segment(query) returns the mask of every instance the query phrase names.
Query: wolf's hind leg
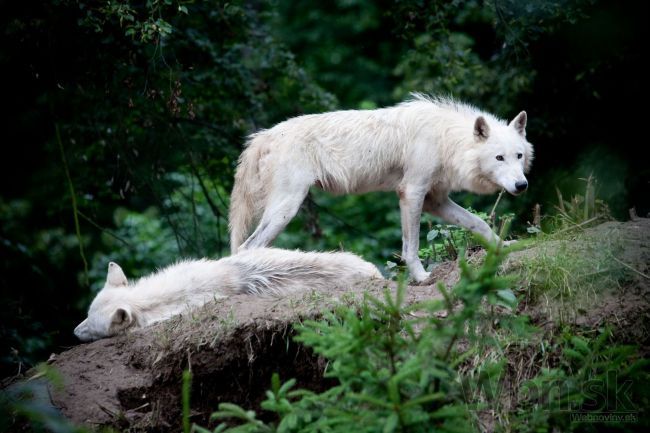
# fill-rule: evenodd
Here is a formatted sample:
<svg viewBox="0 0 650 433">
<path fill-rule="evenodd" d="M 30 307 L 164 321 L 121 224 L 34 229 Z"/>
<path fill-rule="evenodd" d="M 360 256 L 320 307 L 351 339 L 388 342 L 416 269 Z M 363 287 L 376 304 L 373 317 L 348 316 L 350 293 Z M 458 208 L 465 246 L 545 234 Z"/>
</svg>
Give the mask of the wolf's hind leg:
<svg viewBox="0 0 650 433">
<path fill-rule="evenodd" d="M 279 234 L 293 218 L 298 211 L 308 192 L 308 185 L 302 191 L 291 193 L 284 192 L 284 197 L 277 194 L 269 197 L 266 208 L 256 229 L 250 237 L 240 246 L 240 250 L 263 247 L 269 246 Z"/>
<path fill-rule="evenodd" d="M 412 278 L 418 282 L 425 280 L 430 275 L 425 270 L 418 256 L 420 228 L 420 220 L 422 211 L 423 201 L 426 193 L 426 189 L 416 185 L 408 184 L 398 190 L 401 217 L 403 246 L 402 251 L 402 258 L 406 263 Z"/>
</svg>

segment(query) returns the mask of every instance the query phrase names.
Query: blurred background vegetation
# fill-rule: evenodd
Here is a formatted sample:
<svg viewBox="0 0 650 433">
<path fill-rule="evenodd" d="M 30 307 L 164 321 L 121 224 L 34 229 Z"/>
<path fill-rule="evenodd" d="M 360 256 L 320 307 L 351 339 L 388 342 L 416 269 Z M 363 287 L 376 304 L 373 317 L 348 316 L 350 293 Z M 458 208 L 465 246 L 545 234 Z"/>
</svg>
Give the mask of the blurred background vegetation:
<svg viewBox="0 0 650 433">
<path fill-rule="evenodd" d="M 542 213 L 551 212 L 558 187 L 567 197 L 585 187 L 581 179 L 593 174 L 599 181 L 597 190 L 616 218 L 626 218 L 627 209 L 635 205 L 640 216 L 650 212 L 649 167 L 642 151 L 645 111 L 637 107 L 647 96 L 645 61 L 648 7 L 645 1 L 549 0 L 528 1 L 348 0 L 298 2 L 286 0 L 229 1 L 157 0 L 47 1 L 26 0 L 0 3 L 0 68 L 3 72 L 5 110 L 2 119 L 3 164 L 0 173 L 0 318 L 0 374 L 12 375 L 75 343 L 71 330 L 84 316 L 89 301 L 102 285 L 108 260 L 118 261 L 132 279 L 183 257 L 220 257 L 228 254 L 227 209 L 234 168 L 246 135 L 295 115 L 345 108 L 375 108 L 400 102 L 412 91 L 454 95 L 508 119 L 524 108 L 529 114 L 528 138 L 537 147 L 529 192 L 519 199 L 503 198 L 498 212 L 515 214 L 515 232 L 524 232 L 535 203 L 542 203 Z M 401 249 L 399 214 L 395 194 L 334 197 L 314 191 L 276 246 L 326 250 L 344 248 L 382 265 Z M 496 197 L 455 196 L 461 204 L 483 211 L 489 210 Z"/>
</svg>

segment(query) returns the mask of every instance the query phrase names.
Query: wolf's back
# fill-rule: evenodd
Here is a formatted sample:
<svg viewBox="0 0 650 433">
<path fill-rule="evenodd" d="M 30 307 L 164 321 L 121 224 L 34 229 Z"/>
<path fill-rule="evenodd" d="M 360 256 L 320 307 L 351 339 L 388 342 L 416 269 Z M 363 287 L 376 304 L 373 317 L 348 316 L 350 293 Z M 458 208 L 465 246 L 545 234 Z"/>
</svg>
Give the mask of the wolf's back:
<svg viewBox="0 0 650 433">
<path fill-rule="evenodd" d="M 358 282 L 383 278 L 378 269 L 372 264 L 351 253 L 339 252 L 326 253 L 294 251 L 270 248 L 257 248 L 243 251 L 227 258 L 228 264 L 238 269 L 240 277 L 238 292 L 265 295 L 281 295 L 304 289 L 325 290 L 334 287 L 348 287 Z"/>
</svg>

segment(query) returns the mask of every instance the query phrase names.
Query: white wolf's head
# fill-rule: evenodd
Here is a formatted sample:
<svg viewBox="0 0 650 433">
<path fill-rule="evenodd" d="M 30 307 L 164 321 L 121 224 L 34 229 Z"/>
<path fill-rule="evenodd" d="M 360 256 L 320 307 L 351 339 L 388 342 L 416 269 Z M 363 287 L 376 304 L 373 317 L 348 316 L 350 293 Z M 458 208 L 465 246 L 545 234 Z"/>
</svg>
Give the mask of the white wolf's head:
<svg viewBox="0 0 650 433">
<path fill-rule="evenodd" d="M 137 321 L 130 305 L 125 302 L 129 295 L 130 291 L 127 278 L 119 265 L 112 262 L 108 265 L 107 279 L 104 287 L 97 295 L 91 304 L 88 313 L 88 317 L 75 328 L 74 333 L 80 340 L 85 342 L 115 335 L 135 325 Z"/>
<path fill-rule="evenodd" d="M 500 122 L 488 122 L 483 116 L 479 116 L 474 123 L 474 137 L 478 143 L 477 156 L 481 175 L 496 185 L 506 190 L 511 194 L 518 195 L 527 189 L 528 183 L 524 173 L 528 172 L 532 163 L 533 155 L 533 147 L 526 139 L 526 129 L 527 117 L 526 112 L 522 110 L 508 125 Z"/>
</svg>

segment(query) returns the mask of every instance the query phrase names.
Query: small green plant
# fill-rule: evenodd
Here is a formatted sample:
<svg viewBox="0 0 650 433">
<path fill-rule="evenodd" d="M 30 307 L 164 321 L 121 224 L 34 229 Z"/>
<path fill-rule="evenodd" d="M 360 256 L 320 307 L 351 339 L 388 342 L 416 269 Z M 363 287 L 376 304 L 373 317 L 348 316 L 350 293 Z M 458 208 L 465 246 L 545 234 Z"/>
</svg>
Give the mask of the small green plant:
<svg viewBox="0 0 650 433">
<path fill-rule="evenodd" d="M 473 241 L 473 234 L 469 231 L 463 228 L 453 224 L 429 223 L 429 229 L 426 236 L 427 245 L 419 250 L 419 255 L 421 259 L 425 260 L 425 264 L 430 264 L 444 261 L 457 259 L 460 251 L 479 245 Z M 478 212 L 468 209 L 473 213 L 478 216 L 483 220 L 487 222 L 489 219 L 489 215 L 483 212 Z"/>
<path fill-rule="evenodd" d="M 469 245 L 471 238 L 471 234 L 466 230 L 455 225 L 447 224 L 437 224 L 431 227 L 427 234 L 426 239 L 428 244 L 419 250 L 419 256 L 427 262 L 440 262 L 446 260 L 455 260 L 458 256 L 458 250 Z"/>
<path fill-rule="evenodd" d="M 576 194 L 568 201 L 564 199 L 563 195 L 557 187 L 556 188 L 558 203 L 555 208 L 558 212 L 554 219 L 556 227 L 561 230 L 567 230 L 575 228 L 583 228 L 593 224 L 611 219 L 611 215 L 608 206 L 603 200 L 596 198 L 597 188 L 598 182 L 591 174 L 588 178 L 579 179 L 585 182 L 585 190 L 584 195 Z"/>
<path fill-rule="evenodd" d="M 406 273 L 406 266 L 402 265 L 392 261 L 387 261 L 385 267 L 386 277 L 391 280 L 395 280 Z"/>
<path fill-rule="evenodd" d="M 428 244 L 419 250 L 419 257 L 425 261 L 425 265 L 429 265 L 449 260 L 455 260 L 459 257 L 459 252 L 477 247 L 479 243 L 475 241 L 475 237 L 473 233 L 463 228 L 453 224 L 429 223 L 429 228 L 426 238 Z M 514 215 L 512 214 L 506 214 L 499 217 L 497 222 L 495 211 L 502 194 L 500 194 L 490 214 L 476 211 L 470 208 L 469 211 L 476 215 L 491 226 L 496 231 L 502 233 L 507 233 L 506 227 L 509 227 Z"/>
<path fill-rule="evenodd" d="M 183 429 L 183 433 L 190 433 L 191 429 L 190 418 L 190 397 L 192 377 L 191 371 L 185 370 L 182 377 L 182 391 L 181 396 L 182 402 L 182 413 Z"/>
</svg>

